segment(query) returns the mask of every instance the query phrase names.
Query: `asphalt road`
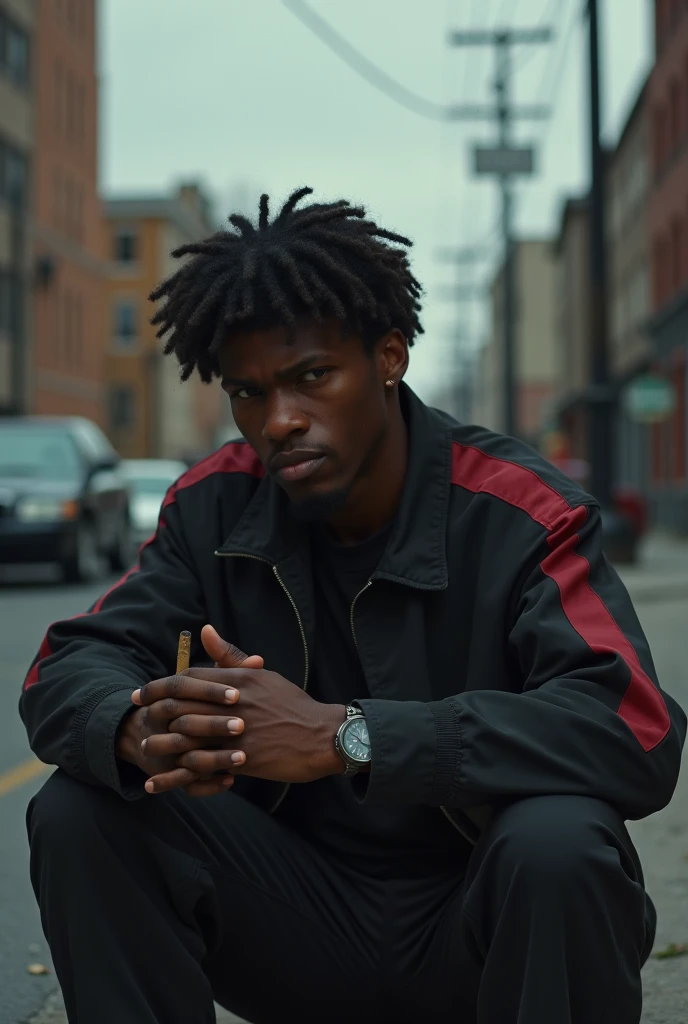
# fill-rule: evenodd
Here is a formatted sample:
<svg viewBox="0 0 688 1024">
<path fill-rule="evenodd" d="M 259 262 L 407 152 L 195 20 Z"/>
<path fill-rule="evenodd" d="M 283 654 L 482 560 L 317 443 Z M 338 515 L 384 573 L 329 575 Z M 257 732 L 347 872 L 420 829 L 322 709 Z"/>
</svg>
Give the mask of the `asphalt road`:
<svg viewBox="0 0 688 1024">
<path fill-rule="evenodd" d="M 35 768 L 16 707 L 22 679 L 49 622 L 81 612 L 107 587 L 107 581 L 95 587 L 65 587 L 40 581 L 17 583 L 3 582 L 0 575 L 0 825 L 0 1024 L 66 1024 L 54 994 L 57 986 L 53 973 L 38 977 L 28 973 L 29 963 L 51 964 L 28 878 L 24 815 L 27 802 L 46 775 L 31 775 Z M 658 907 L 660 922 L 656 950 L 673 943 L 688 943 L 688 772 L 684 772 L 677 795 L 667 811 L 631 826 L 644 863 L 648 887 Z M 666 601 L 654 599 L 638 604 L 638 612 L 647 631 L 663 685 L 688 708 L 688 596 Z M 688 1020 L 688 956 L 651 961 L 645 971 L 645 1008 L 642 1024 L 685 1024 Z"/>
<path fill-rule="evenodd" d="M 50 579 L 49 573 L 33 571 L 12 576 L 27 581 L 20 584 L 7 583 L 13 577 L 6 571 L 0 583 L 0 954 L 0 1023 L 17 1024 L 25 1021 L 40 1008 L 56 985 L 54 975 L 32 976 L 26 971 L 29 964 L 50 962 L 28 878 L 24 817 L 28 799 L 40 786 L 47 774 L 30 777 L 22 783 L 23 773 L 30 776 L 33 759 L 17 709 L 20 688 L 29 664 L 39 647 L 47 625 L 56 619 L 74 615 L 84 610 L 97 598 L 103 587 L 102 583 L 89 587 L 69 587 L 31 580 Z M 16 768 L 20 774 L 8 777 L 8 773 Z"/>
</svg>

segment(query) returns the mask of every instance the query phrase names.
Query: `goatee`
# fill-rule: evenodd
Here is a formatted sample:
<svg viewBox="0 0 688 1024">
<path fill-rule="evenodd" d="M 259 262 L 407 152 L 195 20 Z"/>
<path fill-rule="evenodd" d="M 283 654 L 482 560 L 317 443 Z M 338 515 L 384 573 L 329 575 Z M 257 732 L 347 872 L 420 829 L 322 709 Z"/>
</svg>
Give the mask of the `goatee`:
<svg viewBox="0 0 688 1024">
<path fill-rule="evenodd" d="M 341 489 L 323 495 L 305 499 L 301 501 L 290 501 L 290 509 L 295 519 L 308 523 L 322 521 L 328 519 L 331 514 L 344 506 L 348 500 L 349 494 L 349 489 Z"/>
</svg>

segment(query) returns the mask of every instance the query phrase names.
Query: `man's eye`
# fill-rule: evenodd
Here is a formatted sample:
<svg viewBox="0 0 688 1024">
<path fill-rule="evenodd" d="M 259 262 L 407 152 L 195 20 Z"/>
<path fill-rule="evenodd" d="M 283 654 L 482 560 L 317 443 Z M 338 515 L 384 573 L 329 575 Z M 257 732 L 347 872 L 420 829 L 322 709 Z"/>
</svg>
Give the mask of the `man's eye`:
<svg viewBox="0 0 688 1024">
<path fill-rule="evenodd" d="M 259 393 L 259 389 L 255 388 L 241 388 L 243 389 L 238 389 L 233 392 L 230 397 L 233 399 L 237 398 L 240 399 L 245 399 L 249 398 L 254 397 Z"/>
<path fill-rule="evenodd" d="M 316 368 L 305 372 L 302 376 L 302 381 L 307 382 L 313 382 L 320 379 L 329 372 L 329 368 L 324 367 L 322 368 Z"/>
</svg>

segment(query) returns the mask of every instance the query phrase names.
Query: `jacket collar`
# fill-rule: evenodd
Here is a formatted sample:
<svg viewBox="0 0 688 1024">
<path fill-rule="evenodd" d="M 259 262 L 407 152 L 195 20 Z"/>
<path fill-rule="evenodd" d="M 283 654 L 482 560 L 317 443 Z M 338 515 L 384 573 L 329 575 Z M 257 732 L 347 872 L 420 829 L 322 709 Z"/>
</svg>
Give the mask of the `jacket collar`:
<svg viewBox="0 0 688 1024">
<path fill-rule="evenodd" d="M 448 585 L 446 554 L 446 529 L 451 480 L 451 438 L 454 422 L 442 413 L 427 407 L 403 381 L 400 386 L 400 397 L 409 435 L 409 459 L 402 497 L 394 528 L 384 555 L 373 577 L 430 590 L 442 590 Z M 277 565 L 286 560 L 299 547 L 306 545 L 306 528 L 290 515 L 288 498 L 274 480 L 265 476 L 236 525 L 216 554 L 225 556 L 240 555 L 258 558 Z"/>
</svg>

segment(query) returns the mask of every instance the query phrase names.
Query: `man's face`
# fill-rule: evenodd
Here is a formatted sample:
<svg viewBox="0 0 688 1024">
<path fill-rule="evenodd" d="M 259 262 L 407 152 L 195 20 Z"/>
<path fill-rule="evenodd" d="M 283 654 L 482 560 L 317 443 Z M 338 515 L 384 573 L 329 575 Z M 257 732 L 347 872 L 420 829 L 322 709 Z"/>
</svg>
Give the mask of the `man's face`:
<svg viewBox="0 0 688 1024">
<path fill-rule="evenodd" d="M 303 319 L 290 340 L 285 327 L 233 333 L 219 354 L 223 390 L 230 396 L 235 423 L 271 474 L 306 518 L 318 518 L 345 504 L 352 489 L 364 479 L 388 425 L 388 405 L 384 382 L 392 359 L 382 338 L 371 354 L 366 352 L 360 338 L 343 336 L 338 322 L 319 323 Z M 392 332 L 392 349 L 405 351 L 404 339 Z"/>
</svg>

